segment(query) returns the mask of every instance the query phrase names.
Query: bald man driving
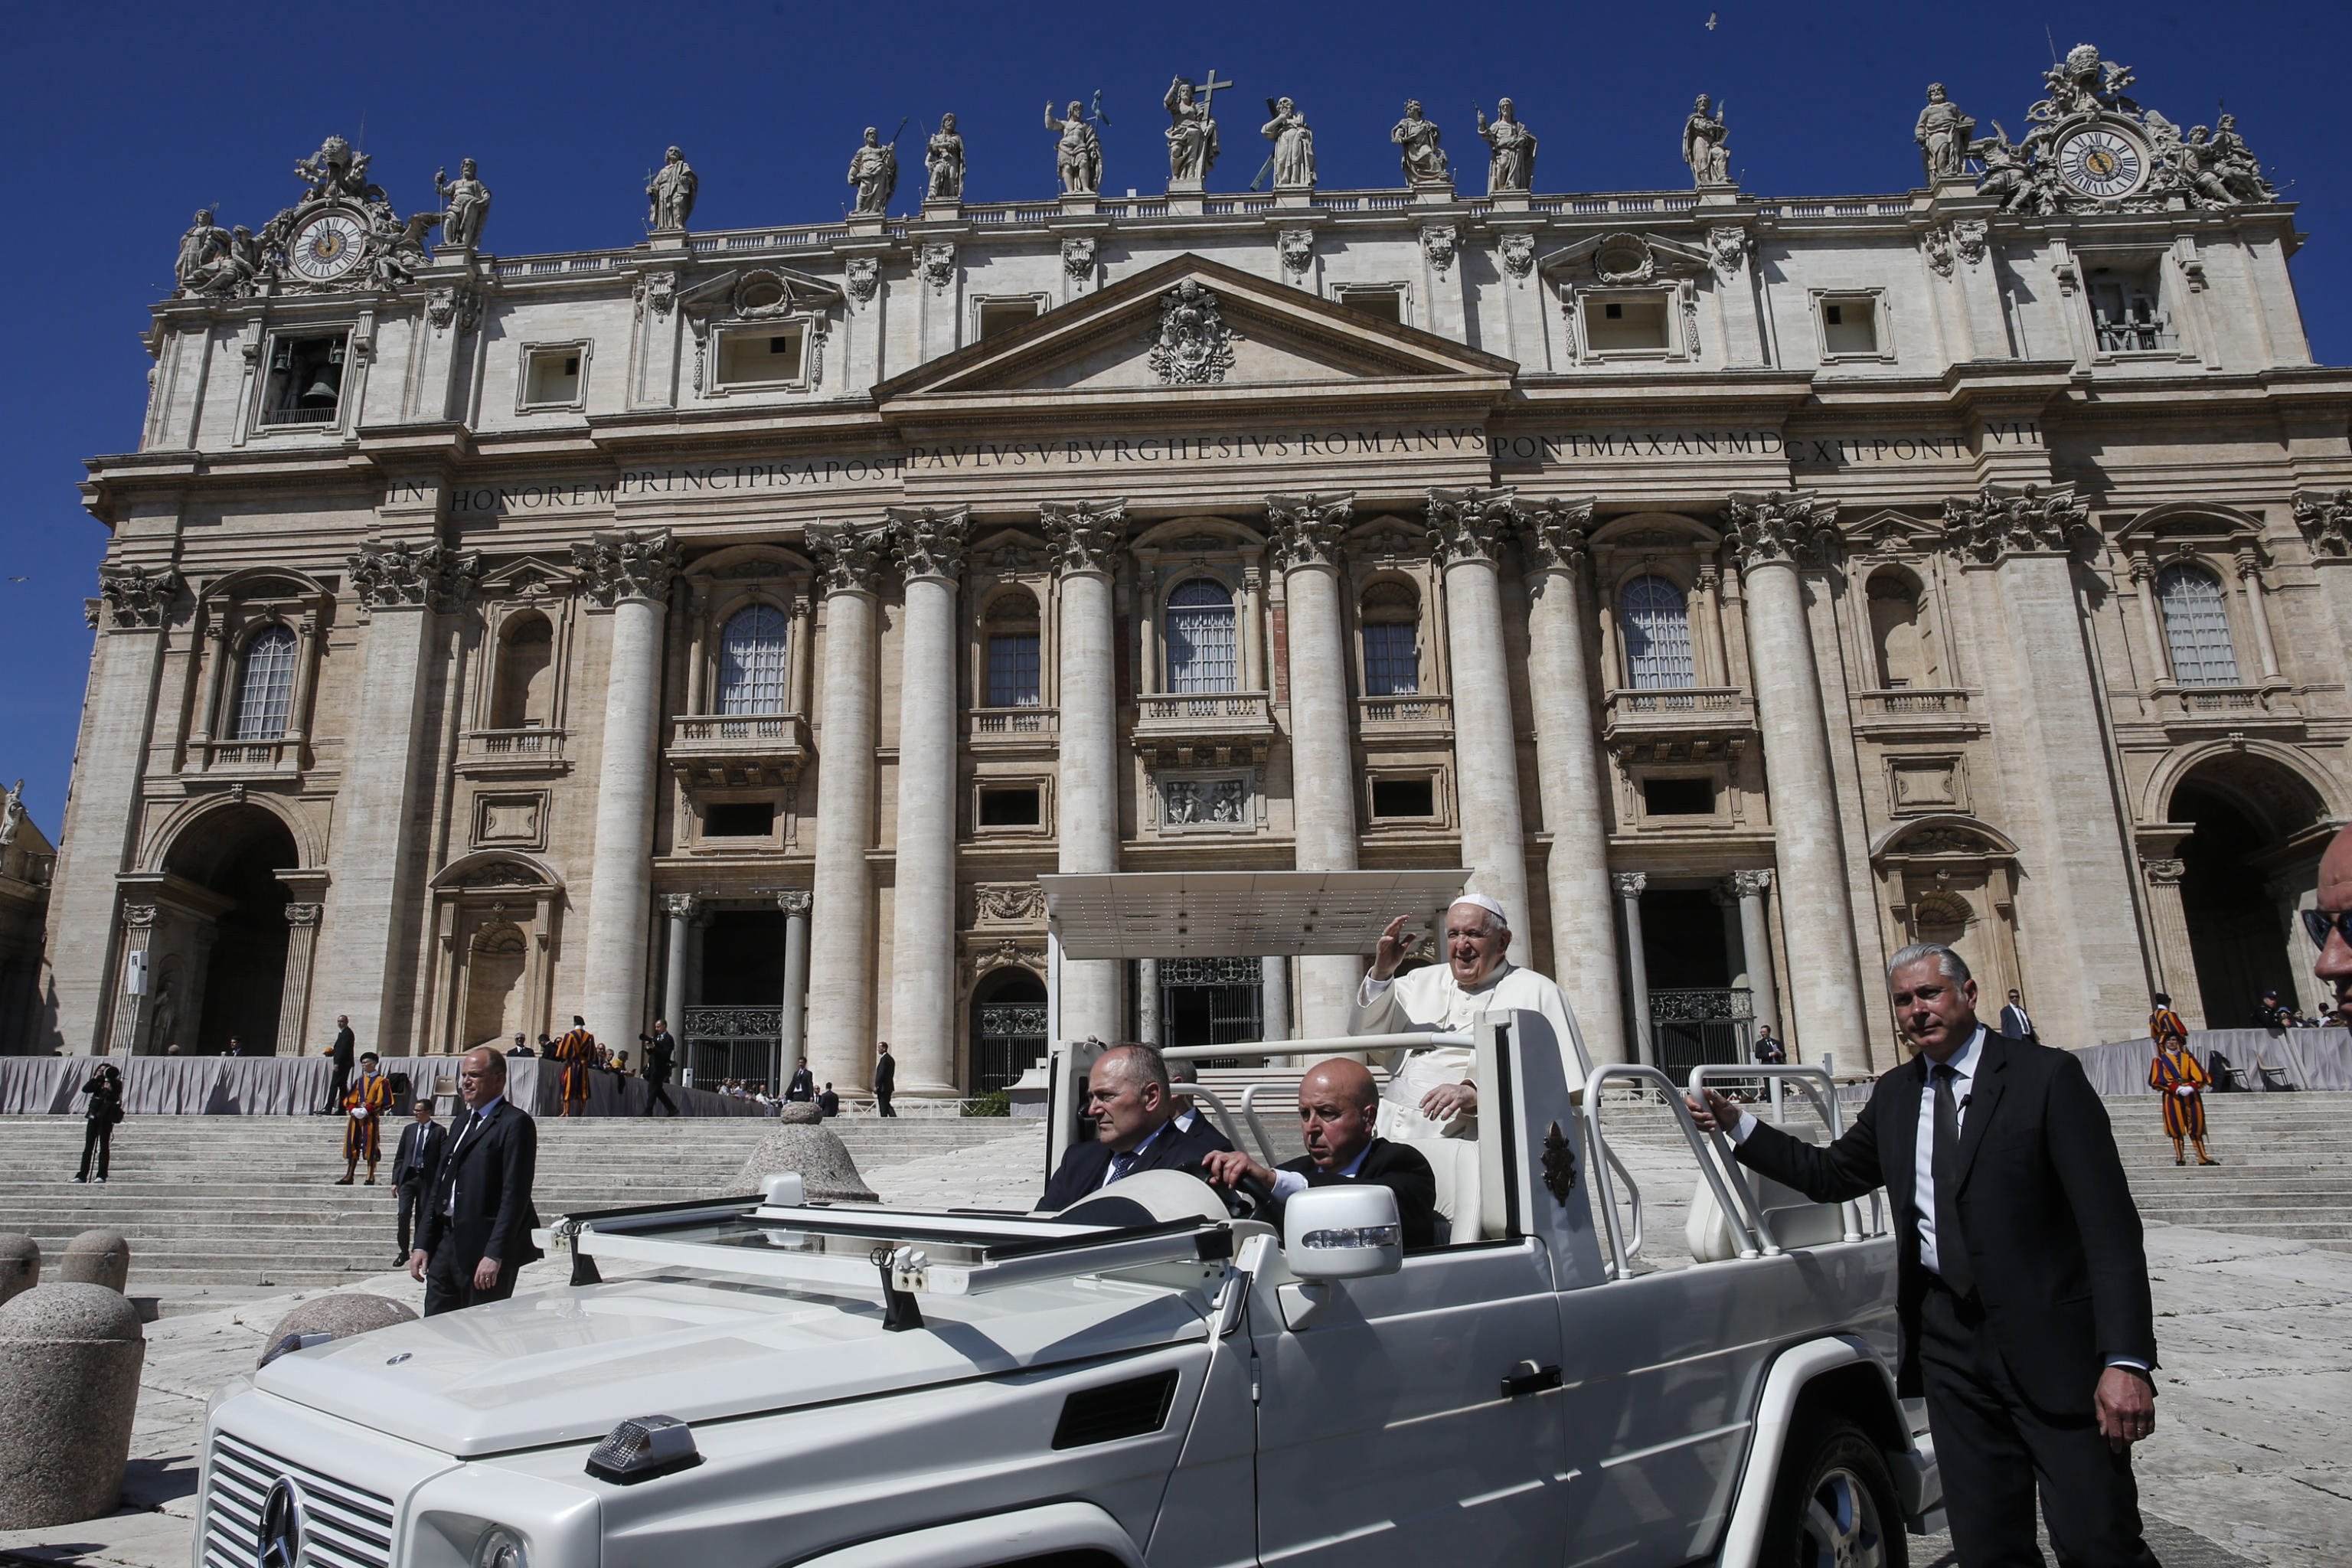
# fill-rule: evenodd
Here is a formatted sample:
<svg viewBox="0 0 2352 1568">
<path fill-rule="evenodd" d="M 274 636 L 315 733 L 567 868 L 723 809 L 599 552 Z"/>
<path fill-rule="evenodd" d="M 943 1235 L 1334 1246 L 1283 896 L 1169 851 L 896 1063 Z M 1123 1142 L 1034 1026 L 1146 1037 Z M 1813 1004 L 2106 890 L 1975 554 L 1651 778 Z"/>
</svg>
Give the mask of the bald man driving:
<svg viewBox="0 0 2352 1568">
<path fill-rule="evenodd" d="M 1272 1170 L 1238 1151 L 1213 1152 L 1202 1158 L 1201 1169 L 1215 1185 L 1231 1188 L 1250 1178 L 1272 1193 L 1275 1223 L 1279 1224 L 1282 1205 L 1309 1187 L 1357 1184 L 1384 1185 L 1396 1194 L 1403 1242 L 1407 1251 L 1436 1247 L 1436 1181 L 1427 1160 L 1411 1146 L 1375 1136 L 1373 1129 L 1381 1096 L 1370 1072 L 1360 1063 L 1338 1058 L 1318 1064 L 1301 1080 L 1297 1105 L 1307 1153 Z"/>
</svg>

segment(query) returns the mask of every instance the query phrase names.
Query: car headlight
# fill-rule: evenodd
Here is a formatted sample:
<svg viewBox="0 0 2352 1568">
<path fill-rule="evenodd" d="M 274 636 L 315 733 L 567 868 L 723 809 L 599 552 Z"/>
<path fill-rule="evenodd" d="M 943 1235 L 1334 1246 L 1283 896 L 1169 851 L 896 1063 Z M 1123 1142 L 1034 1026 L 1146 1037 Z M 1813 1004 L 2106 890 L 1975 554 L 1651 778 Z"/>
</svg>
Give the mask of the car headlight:
<svg viewBox="0 0 2352 1568">
<path fill-rule="evenodd" d="M 471 1568 L 529 1568 L 529 1556 L 523 1541 L 517 1533 L 502 1526 L 494 1526 L 484 1533 L 475 1550 Z"/>
</svg>

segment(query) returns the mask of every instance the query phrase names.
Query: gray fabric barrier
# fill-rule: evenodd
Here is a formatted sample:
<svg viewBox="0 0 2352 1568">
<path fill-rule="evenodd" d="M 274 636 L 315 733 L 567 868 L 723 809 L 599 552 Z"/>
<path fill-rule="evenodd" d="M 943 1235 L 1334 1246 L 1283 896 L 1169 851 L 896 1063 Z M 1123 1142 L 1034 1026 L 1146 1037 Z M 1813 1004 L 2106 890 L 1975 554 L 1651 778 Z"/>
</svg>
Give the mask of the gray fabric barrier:
<svg viewBox="0 0 2352 1568">
<path fill-rule="evenodd" d="M 110 1061 L 123 1071 L 125 1114 L 298 1115 L 318 1110 L 332 1080 L 332 1063 L 325 1056 L 241 1058 L 209 1057 L 73 1058 L 0 1056 L 0 1114 L 80 1114 L 85 1108 L 80 1090 L 100 1061 Z M 537 1058 L 510 1058 L 509 1096 L 539 1117 L 560 1112 L 559 1065 Z M 640 1079 L 591 1071 L 590 1116 L 641 1115 L 650 1100 L 651 1089 Z M 391 1058 L 383 1064 L 388 1074 L 408 1073 L 414 1093 L 457 1093 L 457 1057 Z M 756 1102 L 671 1085 L 667 1098 L 687 1117 L 753 1116 L 763 1113 Z"/>
<path fill-rule="evenodd" d="M 2259 1081 L 2258 1068 L 2274 1068 L 2285 1082 L 2304 1090 L 2352 1090 L 2352 1037 L 2340 1026 L 2323 1028 L 2277 1031 L 2257 1028 L 2191 1031 L 2188 1045 L 2200 1063 L 2209 1063 L 2212 1051 L 2219 1049 L 2250 1086 Z M 2153 1093 L 2147 1081 L 2155 1049 L 2150 1040 L 2137 1039 L 2075 1049 L 2095 1089 L 2103 1095 Z"/>
</svg>

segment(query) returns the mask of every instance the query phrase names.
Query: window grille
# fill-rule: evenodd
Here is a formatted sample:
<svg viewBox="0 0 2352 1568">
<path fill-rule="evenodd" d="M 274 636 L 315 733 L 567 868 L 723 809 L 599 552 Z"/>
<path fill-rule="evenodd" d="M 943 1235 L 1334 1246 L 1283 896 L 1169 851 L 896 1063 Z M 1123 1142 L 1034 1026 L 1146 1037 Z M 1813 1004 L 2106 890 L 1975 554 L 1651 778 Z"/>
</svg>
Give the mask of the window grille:
<svg viewBox="0 0 2352 1568">
<path fill-rule="evenodd" d="M 1630 581 L 1621 593 L 1621 616 L 1629 684 L 1635 689 L 1690 688 L 1696 683 L 1686 599 L 1681 588 L 1661 577 L 1646 574 Z"/>
<path fill-rule="evenodd" d="M 282 739 L 289 724 L 297 643 L 293 630 L 282 625 L 272 625 L 258 632 L 247 644 L 244 655 L 233 739 L 245 742 Z"/>
<path fill-rule="evenodd" d="M 2234 686 L 2240 681 L 2220 582 L 2209 573 L 2194 566 L 2178 564 L 2165 568 L 2158 579 L 2158 600 L 2174 677 L 2183 687 Z"/>
<path fill-rule="evenodd" d="M 1040 703 L 1040 639 L 1034 633 L 996 633 L 989 635 L 987 646 L 987 706 L 998 708 L 1034 706 Z"/>
<path fill-rule="evenodd" d="M 727 623 L 721 637 L 717 711 L 720 714 L 775 714 L 786 711 L 786 670 L 789 627 L 784 615 L 772 605 L 756 605 L 738 612 Z"/>
<path fill-rule="evenodd" d="M 1223 584 L 1208 578 L 1194 578 L 1180 585 L 1168 600 L 1166 643 L 1168 655 L 1168 689 L 1173 693 L 1223 691 L 1237 689 L 1235 622 L 1232 591 Z"/>
<path fill-rule="evenodd" d="M 1393 583 L 1377 584 L 1367 592 L 1361 610 L 1365 689 L 1367 696 L 1411 694 L 1420 691 L 1417 649 L 1418 602 L 1409 591 Z"/>
</svg>

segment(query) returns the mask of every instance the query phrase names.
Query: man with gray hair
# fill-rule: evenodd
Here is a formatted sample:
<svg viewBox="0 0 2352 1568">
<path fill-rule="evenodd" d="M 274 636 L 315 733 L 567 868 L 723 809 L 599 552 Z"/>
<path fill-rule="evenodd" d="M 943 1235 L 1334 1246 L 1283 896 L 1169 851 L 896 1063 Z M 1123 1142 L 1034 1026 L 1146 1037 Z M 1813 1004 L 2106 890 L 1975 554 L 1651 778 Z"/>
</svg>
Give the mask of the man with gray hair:
<svg viewBox="0 0 2352 1568">
<path fill-rule="evenodd" d="M 1798 1141 L 1713 1090 L 1688 1102 L 1700 1127 L 1734 1137 L 1739 1161 L 1822 1203 L 1853 1201 L 1884 1185 L 1895 1218 L 1901 1394 L 1927 1399 L 1956 1552 L 1962 1565 L 2037 1563 L 2034 1491 L 2061 1563 L 2155 1566 L 2142 1539 L 2129 1447 L 2151 1434 L 2157 1350 L 2142 1231 L 2104 1108 L 2074 1056 L 1988 1030 L 1976 1017 L 1977 988 L 1964 962 L 1948 946 L 1918 942 L 1895 953 L 1887 978 L 1895 1016 L 1916 1056 L 1881 1077 L 1854 1126 L 1824 1149 Z"/>
<path fill-rule="evenodd" d="M 1055 1213 L 1127 1176 L 1146 1170 L 1184 1170 L 1198 1175 L 1202 1157 L 1218 1147 L 1208 1141 L 1204 1125 L 1188 1132 L 1175 1125 L 1180 1107 L 1164 1058 L 1155 1047 L 1130 1044 L 1110 1047 L 1098 1057 L 1089 1072 L 1086 1113 L 1094 1122 L 1094 1139 L 1072 1145 L 1049 1181 L 1038 1208 Z"/>
</svg>

